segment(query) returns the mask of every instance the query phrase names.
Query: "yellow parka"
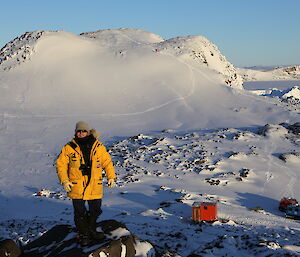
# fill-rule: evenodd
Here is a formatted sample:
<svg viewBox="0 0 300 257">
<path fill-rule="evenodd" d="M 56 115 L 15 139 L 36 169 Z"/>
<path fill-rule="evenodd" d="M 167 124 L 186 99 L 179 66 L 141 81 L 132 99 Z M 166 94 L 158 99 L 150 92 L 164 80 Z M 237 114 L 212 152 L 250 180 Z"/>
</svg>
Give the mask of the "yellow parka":
<svg viewBox="0 0 300 257">
<path fill-rule="evenodd" d="M 68 193 L 68 196 L 73 199 L 80 199 L 89 200 L 98 199 L 102 198 L 103 192 L 103 186 L 102 171 L 104 168 L 106 175 L 107 179 L 115 179 L 116 177 L 112 161 L 110 156 L 105 147 L 100 141 L 96 140 L 95 141 L 92 147 L 90 155 L 91 165 L 91 173 L 90 177 L 81 173 L 83 172 L 79 168 L 84 162 L 83 155 L 78 145 L 73 138 L 73 140 L 64 146 L 56 162 L 56 168 L 59 179 L 61 183 L 66 180 L 69 180 L 73 185 L 71 192 Z"/>
</svg>

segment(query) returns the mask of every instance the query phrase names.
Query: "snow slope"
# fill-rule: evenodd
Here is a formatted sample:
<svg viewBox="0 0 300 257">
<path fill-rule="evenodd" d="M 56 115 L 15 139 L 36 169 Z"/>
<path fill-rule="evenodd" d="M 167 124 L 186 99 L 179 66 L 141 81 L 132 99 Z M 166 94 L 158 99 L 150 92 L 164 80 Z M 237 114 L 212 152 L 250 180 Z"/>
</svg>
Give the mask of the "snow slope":
<svg viewBox="0 0 300 257">
<path fill-rule="evenodd" d="M 193 252 L 207 256 L 247 256 L 273 254 L 280 256 L 299 245 L 299 223 L 284 218 L 277 208 L 279 198 L 286 196 L 300 197 L 297 187 L 299 180 L 298 171 L 299 133 L 291 129 L 291 125 L 299 121 L 299 111 L 293 111 L 274 99 L 253 95 L 242 88 L 242 82 L 235 69 L 211 42 L 201 36 L 192 36 L 164 40 L 153 33 L 131 29 L 122 29 L 92 32 L 76 35 L 71 33 L 42 31 L 25 34 L 9 43 L 0 51 L 0 132 L 0 196 L 1 222 L 0 237 L 13 237 L 25 244 L 56 223 L 72 223 L 71 205 L 58 183 L 54 167 L 55 159 L 62 146 L 72 137 L 75 123 L 84 119 L 103 134 L 102 140 L 108 145 L 116 165 L 119 179 L 117 188 L 105 192 L 103 220 L 111 217 L 124 221 L 132 232 L 142 238 L 151 240 L 163 250 L 176 251 L 184 257 Z M 191 202 L 209 199 L 219 201 L 220 221 L 211 225 L 195 225 L 190 222 Z M 266 210 L 263 214 L 248 209 L 260 205 Z M 43 198 L 35 196 L 41 189 L 45 189 Z M 249 178 L 241 176 L 249 169 Z M 264 133 L 258 133 L 263 128 Z"/>
</svg>

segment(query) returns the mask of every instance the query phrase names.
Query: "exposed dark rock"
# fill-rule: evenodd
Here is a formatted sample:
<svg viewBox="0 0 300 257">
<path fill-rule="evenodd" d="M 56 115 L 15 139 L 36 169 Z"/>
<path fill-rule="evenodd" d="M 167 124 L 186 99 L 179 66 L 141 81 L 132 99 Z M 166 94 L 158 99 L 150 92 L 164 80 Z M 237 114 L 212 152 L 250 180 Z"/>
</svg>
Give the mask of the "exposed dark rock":
<svg viewBox="0 0 300 257">
<path fill-rule="evenodd" d="M 206 181 L 207 182 L 211 185 L 219 185 L 221 181 L 218 179 L 207 178 L 205 179 Z"/>
<path fill-rule="evenodd" d="M 300 153 L 296 152 L 291 152 L 293 153 L 283 153 L 278 156 L 278 158 L 284 161 L 285 162 L 286 162 L 291 159 L 293 158 L 300 159 Z"/>
<path fill-rule="evenodd" d="M 288 132 L 288 128 L 287 130 L 284 126 L 276 124 L 266 124 L 266 125 L 262 127 L 258 130 L 258 134 L 264 136 L 271 136 L 278 133 L 283 134 L 287 134 Z"/>
<path fill-rule="evenodd" d="M 0 257 L 17 257 L 21 256 L 21 250 L 13 240 L 9 239 L 5 239 L 5 240 L 0 241 Z"/>
<path fill-rule="evenodd" d="M 135 256 L 136 253 L 135 248 L 135 240 L 134 236 L 130 235 L 128 236 L 124 236 L 117 240 L 114 240 L 95 250 L 93 252 L 91 256 L 100 256 L 101 251 L 102 252 L 106 254 L 106 256 L 110 256 L 119 257 L 123 256 L 127 257 L 131 257 Z M 121 253 L 125 250 L 123 250 L 123 247 L 127 249 L 125 255 Z"/>
<path fill-rule="evenodd" d="M 39 256 L 56 257 L 77 257 L 98 256 L 102 253 L 108 256 L 119 257 L 123 256 L 128 257 L 132 257 L 136 255 L 136 245 L 143 243 L 147 244 L 153 254 L 150 254 L 149 257 L 154 256 L 155 252 L 156 252 L 154 248 L 150 243 L 139 239 L 130 233 L 124 224 L 115 220 L 106 220 L 97 224 L 97 228 L 102 230 L 106 236 L 103 240 L 95 241 L 90 245 L 86 247 L 81 247 L 78 242 L 76 233 L 74 228 L 69 225 L 57 225 L 48 231 L 36 240 L 28 244 L 23 248 L 24 254 L 19 257 L 35 257 Z"/>
<path fill-rule="evenodd" d="M 240 177 L 248 177 L 250 170 L 251 169 L 243 168 L 240 170 L 239 171 Z"/>
<path fill-rule="evenodd" d="M 300 122 L 297 122 L 293 124 L 283 123 L 279 125 L 281 125 L 288 129 L 291 133 L 298 135 L 300 134 Z"/>
<path fill-rule="evenodd" d="M 169 207 L 170 207 L 172 203 L 164 201 L 162 203 L 161 201 L 159 205 L 164 208 Z"/>
</svg>

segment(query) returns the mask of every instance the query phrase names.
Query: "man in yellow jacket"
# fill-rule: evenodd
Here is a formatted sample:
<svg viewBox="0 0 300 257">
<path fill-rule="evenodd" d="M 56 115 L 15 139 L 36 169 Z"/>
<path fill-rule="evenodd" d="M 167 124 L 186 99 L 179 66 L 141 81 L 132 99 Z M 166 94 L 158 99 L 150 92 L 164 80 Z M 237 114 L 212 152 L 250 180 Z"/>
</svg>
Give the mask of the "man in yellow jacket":
<svg viewBox="0 0 300 257">
<path fill-rule="evenodd" d="M 68 195 L 72 200 L 74 211 L 74 221 L 79 234 L 80 243 L 84 246 L 89 244 L 92 239 L 100 239 L 104 235 L 96 232 L 96 220 L 102 212 L 101 208 L 103 191 L 103 184 L 102 171 L 104 168 L 108 182 L 109 187 L 113 187 L 116 176 L 111 158 L 105 147 L 97 138 L 101 135 L 95 130 L 90 128 L 88 124 L 83 121 L 76 122 L 75 135 L 71 141 L 64 146 L 56 162 L 57 173 L 60 181 Z M 85 204 L 87 202 L 89 207 L 88 212 Z"/>
</svg>

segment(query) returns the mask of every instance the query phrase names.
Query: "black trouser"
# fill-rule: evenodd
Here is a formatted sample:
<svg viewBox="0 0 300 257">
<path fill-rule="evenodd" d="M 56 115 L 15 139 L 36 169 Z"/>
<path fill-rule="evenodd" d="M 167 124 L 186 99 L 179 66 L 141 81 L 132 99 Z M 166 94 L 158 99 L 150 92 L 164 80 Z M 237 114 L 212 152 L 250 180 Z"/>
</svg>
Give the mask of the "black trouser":
<svg viewBox="0 0 300 257">
<path fill-rule="evenodd" d="M 72 199 L 74 211 L 74 217 L 81 217 L 85 216 L 89 211 L 90 216 L 97 217 L 102 213 L 101 205 L 102 203 L 102 199 L 87 200 L 79 199 Z M 85 205 L 86 201 L 88 202 L 88 208 L 89 206 L 88 212 Z"/>
</svg>

